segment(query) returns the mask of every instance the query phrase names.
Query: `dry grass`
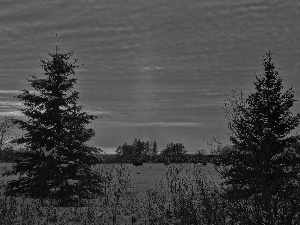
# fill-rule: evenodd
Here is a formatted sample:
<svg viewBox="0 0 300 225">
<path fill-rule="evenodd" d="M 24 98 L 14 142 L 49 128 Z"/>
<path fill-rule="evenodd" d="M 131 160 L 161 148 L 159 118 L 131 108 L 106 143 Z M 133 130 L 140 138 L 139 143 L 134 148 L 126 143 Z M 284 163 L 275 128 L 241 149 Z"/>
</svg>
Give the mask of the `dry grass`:
<svg viewBox="0 0 300 225">
<path fill-rule="evenodd" d="M 204 167 L 198 165 L 182 164 L 165 166 L 164 164 L 146 164 L 140 167 L 136 167 L 131 164 L 101 164 L 93 169 L 106 176 L 106 183 L 105 198 L 91 200 L 87 207 L 80 207 L 76 208 L 72 207 L 60 208 L 56 208 L 49 205 L 42 207 L 37 200 L 22 198 L 8 198 L 1 196 L 0 205 L 2 216 L 2 224 L 94 224 L 134 224 L 165 224 L 170 224 L 170 219 L 174 219 L 170 213 L 172 207 L 176 200 L 175 196 L 179 190 L 184 189 L 186 194 L 192 193 L 192 186 L 187 183 L 197 182 L 196 175 L 201 173 L 204 178 L 206 175 L 208 180 L 217 179 L 217 174 L 213 172 L 213 168 L 211 165 Z M 2 177 L 1 180 L 2 189 L 9 178 Z M 2 167 L 6 166 L 6 170 L 11 169 L 11 164 L 3 164 Z"/>
<path fill-rule="evenodd" d="M 221 188 L 220 187 L 221 179 L 218 173 L 211 164 L 205 166 L 190 164 L 170 164 L 168 167 L 163 164 L 145 164 L 141 167 L 136 167 L 130 164 L 101 164 L 93 169 L 106 176 L 106 185 L 105 196 L 101 198 L 92 200 L 88 203 L 87 207 L 53 207 L 49 203 L 42 207 L 39 201 L 25 198 L 10 198 L 0 197 L 0 209 L 1 215 L 0 224 L 122 224 L 217 224 L 259 224 L 257 220 L 253 220 L 253 213 L 251 209 L 252 202 L 241 202 L 234 205 L 230 204 L 220 197 Z M 289 224 L 298 224 L 299 220 L 295 216 L 294 222 Z M 2 187 L 7 181 L 1 178 Z M 273 223 L 276 224 L 287 224 L 289 223 Z M 6 165 L 8 169 L 12 165 Z M 240 205 L 244 207 L 236 207 Z"/>
</svg>

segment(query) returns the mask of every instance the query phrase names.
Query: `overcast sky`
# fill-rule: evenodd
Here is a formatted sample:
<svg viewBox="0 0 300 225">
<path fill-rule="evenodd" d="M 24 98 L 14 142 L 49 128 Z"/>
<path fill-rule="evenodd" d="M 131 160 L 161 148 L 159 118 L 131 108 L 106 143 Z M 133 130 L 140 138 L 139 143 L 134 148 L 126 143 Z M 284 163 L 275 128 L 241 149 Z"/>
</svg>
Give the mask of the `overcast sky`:
<svg viewBox="0 0 300 225">
<path fill-rule="evenodd" d="M 139 138 L 145 141 L 157 140 L 160 151 L 170 142 L 181 141 L 189 152 L 193 152 L 198 148 L 208 148 L 205 140 L 212 136 L 218 136 L 224 144 L 229 142 L 228 131 L 221 103 L 232 90 L 244 90 L 249 93 L 254 88 L 255 74 L 262 75 L 262 65 L 261 61 L 269 49 L 274 53 L 273 57 L 286 89 L 292 85 L 297 100 L 300 96 L 300 1 L 252 0 L 161 0 L 157 1 L 141 0 L 55 0 L 50 1 L 30 0 L 0 0 L 0 113 L 19 115 L 18 108 L 23 105 L 12 98 L 23 88 L 32 90 L 26 78 L 31 74 L 41 78 L 43 74 L 38 60 L 47 58 L 46 51 L 54 52 L 57 44 L 63 54 L 72 51 L 82 66 L 75 71 L 79 82 L 76 86 L 80 93 L 79 103 L 92 114 L 103 116 L 92 124 L 97 134 L 89 143 L 94 146 L 101 147 L 108 153 L 115 151 L 116 147 L 125 143 L 131 143 L 134 138 Z M 300 112 L 300 105 L 297 101 L 293 108 L 293 113 Z"/>
</svg>

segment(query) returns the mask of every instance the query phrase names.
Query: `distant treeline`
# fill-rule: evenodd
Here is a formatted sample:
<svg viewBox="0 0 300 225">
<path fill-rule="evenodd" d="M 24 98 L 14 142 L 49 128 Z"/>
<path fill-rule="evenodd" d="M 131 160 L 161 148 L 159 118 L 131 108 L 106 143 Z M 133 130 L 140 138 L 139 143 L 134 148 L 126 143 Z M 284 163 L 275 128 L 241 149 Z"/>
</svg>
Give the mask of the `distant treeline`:
<svg viewBox="0 0 300 225">
<path fill-rule="evenodd" d="M 186 159 L 178 161 L 178 163 L 198 163 L 203 162 L 212 163 L 218 160 L 219 156 L 215 155 L 205 155 L 203 156 L 203 160 L 199 161 L 195 155 L 196 154 L 187 154 L 186 153 L 185 158 Z M 133 160 L 132 162 L 126 161 L 128 162 L 120 160 L 120 157 L 116 154 L 102 154 L 100 155 L 103 160 L 102 163 L 112 164 L 113 163 L 133 163 Z M 165 160 L 158 156 L 160 156 L 159 154 L 157 157 L 157 160 L 151 161 L 143 161 L 141 162 L 148 163 L 165 163 Z"/>
<path fill-rule="evenodd" d="M 219 159 L 219 156 L 226 151 L 230 151 L 230 147 L 226 146 L 221 149 L 218 154 L 205 155 L 204 149 L 193 154 L 187 152 L 184 145 L 181 143 L 169 143 L 163 150 L 159 152 L 156 141 L 142 141 L 139 139 L 134 139 L 131 145 L 126 143 L 116 149 L 116 154 L 104 154 L 102 153 L 98 154 L 99 163 L 161 163 L 205 163 L 214 162 Z M 24 149 L 14 150 L 11 146 L 2 150 L 1 155 L 1 162 L 13 162 L 16 160 L 23 160 L 18 155 L 19 152 L 24 152 L 29 150 L 22 148 Z"/>
<path fill-rule="evenodd" d="M 137 162 L 150 163 L 172 163 L 205 162 L 211 162 L 215 158 L 218 156 L 205 155 L 204 151 L 199 151 L 194 154 L 187 154 L 185 147 L 182 143 L 170 143 L 160 152 L 158 152 L 157 143 L 156 141 L 142 141 L 139 139 L 134 139 L 131 145 L 126 143 L 116 149 L 116 154 L 107 155 L 103 155 L 104 163 L 133 163 Z"/>
<path fill-rule="evenodd" d="M 139 139 L 134 139 L 131 145 L 126 143 L 116 149 L 116 154 L 104 154 L 102 153 L 98 154 L 99 163 L 134 163 L 138 162 L 145 163 L 206 163 L 212 162 L 217 160 L 219 154 L 210 155 L 206 155 L 204 150 L 197 152 L 193 154 L 189 153 L 189 155 L 185 149 L 185 146 L 181 143 L 169 143 L 163 150 L 159 152 L 156 141 L 142 141 Z M 14 150 L 11 146 L 2 150 L 1 155 L 1 162 L 13 162 L 16 160 L 22 160 L 18 155 L 19 152 L 24 152 L 29 150 L 22 148 L 24 149 Z M 224 147 L 224 149 L 228 149 L 228 147 Z"/>
</svg>

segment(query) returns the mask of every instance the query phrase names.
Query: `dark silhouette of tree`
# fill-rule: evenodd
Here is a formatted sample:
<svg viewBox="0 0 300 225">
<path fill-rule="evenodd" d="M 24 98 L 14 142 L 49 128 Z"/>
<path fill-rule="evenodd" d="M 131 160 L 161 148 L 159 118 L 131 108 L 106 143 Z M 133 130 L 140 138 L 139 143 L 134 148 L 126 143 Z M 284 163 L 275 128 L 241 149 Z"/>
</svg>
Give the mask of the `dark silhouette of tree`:
<svg viewBox="0 0 300 225">
<path fill-rule="evenodd" d="M 28 80 L 37 93 L 31 93 L 24 89 L 22 94 L 15 97 L 22 102 L 25 107 L 20 109 L 23 114 L 29 119 L 25 121 L 21 120 L 14 121 L 20 128 L 25 131 L 24 135 L 15 142 L 19 144 L 26 144 L 27 152 L 19 152 L 20 156 L 24 161 L 16 163 L 13 167 L 12 174 L 22 174 L 17 180 L 9 181 L 4 194 L 18 196 L 22 195 L 42 199 L 49 198 L 57 204 L 62 206 L 84 204 L 84 200 L 95 197 L 102 192 L 102 180 L 101 175 L 93 171 L 91 167 L 99 162 L 96 156 L 97 150 L 84 144 L 95 135 L 94 130 L 85 126 L 98 117 L 82 112 L 82 107 L 77 105 L 76 101 L 79 97 L 79 92 L 72 90 L 77 79 L 69 77 L 75 75 L 74 69 L 78 67 L 76 58 L 72 63 L 68 63 L 73 54 L 72 52 L 65 54 L 59 53 L 56 47 L 56 53 L 48 53 L 51 59 L 41 60 L 41 65 L 44 71 L 44 78 L 39 79 L 35 76 Z"/>
<path fill-rule="evenodd" d="M 132 144 L 134 154 L 133 157 L 133 161 L 136 162 L 142 161 L 144 157 L 144 155 L 143 155 L 145 151 L 145 142 L 144 142 L 139 139 L 135 139 Z"/>
<path fill-rule="evenodd" d="M 299 149 L 292 146 L 299 146 L 299 136 L 293 136 L 289 133 L 298 126 L 300 122 L 300 115 L 293 116 L 290 109 L 295 101 L 293 92 L 291 87 L 283 93 L 282 79 L 279 77 L 272 60 L 272 54 L 269 50 L 267 57 L 262 60 L 264 68 L 264 72 L 262 76 L 256 76 L 255 88 L 255 92 L 246 97 L 241 93 L 241 95 L 234 94 L 233 98 L 226 102 L 224 108 L 230 131 L 230 139 L 234 146 L 224 155 L 222 163 L 227 169 L 223 170 L 223 175 L 226 179 L 225 183 L 226 191 L 225 196 L 229 199 L 239 199 L 248 198 L 252 196 L 262 196 L 262 199 L 266 200 L 268 196 L 289 196 L 298 189 L 295 181 L 299 180 L 300 167 L 299 160 Z"/>
<path fill-rule="evenodd" d="M 132 146 L 127 144 L 126 142 L 125 144 L 122 145 L 124 146 L 119 146 L 116 151 L 116 153 L 118 156 L 119 161 L 123 163 L 124 162 L 133 162 L 134 152 L 133 153 L 133 148 Z"/>
<path fill-rule="evenodd" d="M 126 143 L 121 146 L 117 147 L 116 153 L 120 162 L 125 162 L 129 163 L 138 162 L 152 162 L 156 161 L 157 153 L 157 145 L 156 141 L 152 142 L 147 141 L 145 142 L 135 138 L 132 143 L 133 144 L 129 145 Z"/>
<path fill-rule="evenodd" d="M 116 153 L 118 155 L 118 159 L 122 162 L 131 163 L 134 161 L 137 154 L 136 154 L 134 146 L 126 143 L 117 148 Z"/>
<path fill-rule="evenodd" d="M 152 152 L 153 156 L 156 156 L 158 153 L 158 148 L 156 140 L 154 140 L 152 146 L 151 144 L 152 148 Z"/>
<path fill-rule="evenodd" d="M 206 153 L 204 149 L 198 149 L 196 153 L 193 155 L 192 160 L 191 162 L 194 163 L 206 163 L 205 157 Z"/>
<path fill-rule="evenodd" d="M 151 141 L 150 146 L 150 162 L 157 162 L 158 158 L 158 148 L 156 140 L 152 141 L 154 142 Z"/>
<path fill-rule="evenodd" d="M 174 163 L 178 163 L 185 162 L 186 160 L 186 152 L 184 145 L 181 143 L 175 143 L 175 144 L 171 142 L 172 143 L 167 144 L 166 148 L 161 152 L 161 158 L 165 161 L 171 162 Z"/>
<path fill-rule="evenodd" d="M 144 142 L 144 152 L 142 154 L 143 156 L 142 159 L 143 157 L 142 161 L 145 162 L 149 162 L 151 158 L 151 152 L 150 143 L 151 142 L 148 141 Z"/>
</svg>

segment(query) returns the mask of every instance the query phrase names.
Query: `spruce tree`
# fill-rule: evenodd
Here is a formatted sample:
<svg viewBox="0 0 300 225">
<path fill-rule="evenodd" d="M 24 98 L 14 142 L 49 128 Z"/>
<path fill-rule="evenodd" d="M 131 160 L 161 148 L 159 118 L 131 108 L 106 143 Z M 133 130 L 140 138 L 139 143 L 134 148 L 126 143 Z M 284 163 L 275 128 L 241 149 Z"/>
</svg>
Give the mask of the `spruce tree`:
<svg viewBox="0 0 300 225">
<path fill-rule="evenodd" d="M 293 92 L 291 88 L 284 92 L 281 78 L 279 77 L 272 59 L 272 53 L 269 51 L 266 55 L 267 57 L 262 60 L 264 72 L 262 76 L 256 76 L 255 91 L 247 97 L 242 94 L 230 99 L 225 105 L 225 114 L 229 122 L 230 136 L 231 141 L 234 145 L 231 151 L 225 154 L 223 161 L 224 170 L 223 175 L 226 180 L 225 183 L 226 197 L 230 199 L 243 199 L 248 198 L 254 195 L 261 196 L 266 200 L 265 196 L 287 197 L 299 191 L 297 183 L 299 179 L 300 170 L 299 157 L 299 148 L 294 146 L 299 146 L 299 136 L 292 136 L 291 131 L 295 129 L 300 123 L 300 114 L 293 116 L 290 109 L 295 101 Z"/>
<path fill-rule="evenodd" d="M 30 94 L 28 90 L 23 89 L 21 94 L 15 97 L 23 103 L 24 107 L 19 110 L 28 118 L 26 121 L 20 120 L 15 120 L 15 122 L 25 133 L 22 137 L 17 139 L 16 143 L 25 145 L 28 151 L 20 153 L 20 157 L 24 159 L 24 161 L 14 164 L 12 173 L 22 175 L 16 180 L 12 180 L 7 184 L 5 195 L 23 196 L 42 199 L 48 198 L 54 201 L 59 206 L 84 204 L 85 199 L 92 198 L 102 193 L 102 180 L 101 175 L 96 173 L 92 170 L 92 166 L 100 162 L 95 155 L 97 149 L 84 144 L 95 135 L 94 130 L 86 127 L 89 123 L 97 117 L 82 111 L 82 106 L 77 105 L 77 100 L 79 97 L 79 92 L 72 90 L 76 81 L 74 69 L 78 68 L 77 59 L 70 63 L 69 61 L 73 54 L 72 52 L 65 54 L 59 53 L 56 47 L 56 52 L 47 54 L 52 58 L 44 60 L 40 60 L 44 72 L 44 78 L 39 79 L 33 75 L 28 80 L 30 84 L 36 91 Z"/>
</svg>

